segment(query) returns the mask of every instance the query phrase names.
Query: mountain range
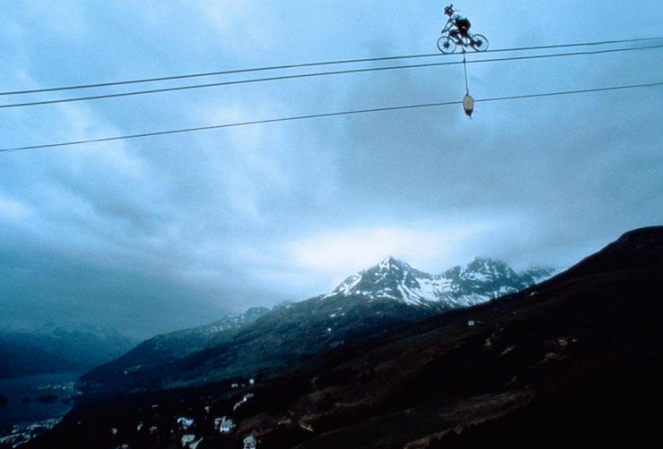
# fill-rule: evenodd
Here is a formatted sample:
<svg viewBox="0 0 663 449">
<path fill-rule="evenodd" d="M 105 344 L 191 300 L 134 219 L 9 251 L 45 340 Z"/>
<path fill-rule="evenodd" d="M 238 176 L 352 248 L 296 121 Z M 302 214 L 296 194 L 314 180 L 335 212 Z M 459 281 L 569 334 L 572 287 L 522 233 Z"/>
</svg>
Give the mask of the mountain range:
<svg viewBox="0 0 663 449">
<path fill-rule="evenodd" d="M 196 387 L 145 392 L 79 403 L 52 432 L 30 443 L 29 448 L 82 447 L 112 448 L 126 444 L 135 449 L 180 447 L 184 433 L 195 438 L 197 448 L 240 447 L 249 435 L 259 442 L 258 447 L 274 449 L 381 448 L 427 449 L 474 447 L 583 447 L 602 446 L 659 447 L 663 442 L 656 410 L 663 399 L 663 328 L 660 324 L 663 307 L 660 297 L 660 280 L 663 275 L 663 226 L 630 231 L 604 249 L 550 279 L 516 292 L 470 307 L 457 308 L 300 359 L 297 365 L 237 388 L 223 382 Z M 231 416 L 236 426 L 229 435 L 213 430 L 217 416 Z M 375 299 L 362 293 L 363 302 L 406 304 L 402 300 Z M 193 425 L 184 430 L 178 427 L 177 417 L 186 416 Z M 313 298 L 321 304 L 345 294 L 342 287 L 336 296 Z M 287 308 L 265 314 L 246 329 Z M 383 280 L 373 268 L 366 278 Z M 429 307 L 405 306 L 417 310 Z"/>
<path fill-rule="evenodd" d="M 549 277 L 555 272 L 551 269 L 531 269 L 518 274 L 505 263 L 491 259 L 477 258 L 466 266 L 456 266 L 439 275 L 431 275 L 415 269 L 409 265 L 390 256 L 377 265 L 348 278 L 324 298 L 360 296 L 370 299 L 393 299 L 409 305 L 427 305 L 438 304 L 448 308 L 463 307 L 481 303 L 493 298 L 518 291 Z"/>
<path fill-rule="evenodd" d="M 415 269 L 408 264 L 390 257 L 370 268 L 348 278 L 330 293 L 299 302 L 291 303 L 272 309 L 254 308 L 241 315 L 231 316 L 210 325 L 155 337 L 139 345 L 133 350 L 116 360 L 93 370 L 81 378 L 81 389 L 89 394 L 105 394 L 109 392 L 147 390 L 198 385 L 237 378 L 264 375 L 294 365 L 304 358 L 328 349 L 384 332 L 398 326 L 423 319 L 448 310 L 484 302 L 510 292 L 516 292 L 552 274 L 552 269 L 534 269 L 518 274 L 503 262 L 477 258 L 466 266 L 453 268 L 439 275 L 431 275 Z"/>
<path fill-rule="evenodd" d="M 64 324 L 44 323 L 28 327 L 0 329 L 0 378 L 5 378 L 48 373 L 84 371 L 116 358 L 130 350 L 136 344 L 116 331 L 76 323 Z"/>
</svg>

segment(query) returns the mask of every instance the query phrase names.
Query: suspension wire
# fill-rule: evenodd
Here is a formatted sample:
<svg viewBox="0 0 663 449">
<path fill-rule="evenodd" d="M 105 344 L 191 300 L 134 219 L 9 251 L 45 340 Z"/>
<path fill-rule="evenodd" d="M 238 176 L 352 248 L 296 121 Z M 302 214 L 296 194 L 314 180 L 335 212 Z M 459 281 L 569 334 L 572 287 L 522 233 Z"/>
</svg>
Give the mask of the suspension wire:
<svg viewBox="0 0 663 449">
<path fill-rule="evenodd" d="M 464 63 L 459 61 L 448 61 L 450 62 L 430 63 L 355 69 L 335 71 L 309 73 L 262 78 L 257 78 L 193 85 L 189 85 L 156 89 L 79 97 L 18 103 L 0 104 L 0 109 L 4 109 L 48 105 L 84 101 L 88 101 L 135 96 L 179 91 L 226 86 L 275 81 L 338 75 L 386 71 L 455 65 Z M 578 56 L 595 55 L 624 52 L 650 50 L 663 48 L 663 44 L 649 46 L 589 51 L 508 57 L 501 58 L 469 60 L 465 64 L 473 64 L 543 59 Z"/>
<path fill-rule="evenodd" d="M 223 124 L 143 133 L 56 143 L 7 148 L 1 148 L 0 152 L 13 152 L 29 150 L 71 146 L 152 137 L 196 132 L 227 128 L 259 125 L 266 124 L 333 117 L 356 115 L 392 111 L 398 111 L 431 108 L 462 104 L 462 100 L 443 102 L 386 107 L 304 115 Z M 657 82 L 587 89 L 508 96 L 494 97 L 475 100 L 475 102 L 497 102 L 551 97 L 623 90 L 663 86 L 663 81 Z"/>
<path fill-rule="evenodd" d="M 31 94 L 96 88 L 177 80 L 256 72 L 323 66 L 400 60 L 449 56 L 439 53 L 424 54 L 402 55 L 367 58 L 360 58 L 341 60 L 336 60 L 302 63 L 228 70 L 206 72 L 147 78 L 106 82 L 31 89 L 0 92 L 0 96 Z M 655 37 L 614 40 L 609 40 L 594 42 L 573 43 L 497 49 L 491 49 L 484 51 L 488 53 L 496 53 L 541 50 L 598 46 L 617 44 L 653 41 L 663 39 L 663 36 Z"/>
</svg>

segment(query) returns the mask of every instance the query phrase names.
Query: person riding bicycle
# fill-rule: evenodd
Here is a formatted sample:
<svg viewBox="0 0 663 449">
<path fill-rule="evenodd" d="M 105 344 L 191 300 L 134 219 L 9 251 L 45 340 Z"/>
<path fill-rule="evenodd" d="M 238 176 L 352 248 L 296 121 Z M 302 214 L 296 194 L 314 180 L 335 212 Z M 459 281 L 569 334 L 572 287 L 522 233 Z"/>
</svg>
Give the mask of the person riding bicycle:
<svg viewBox="0 0 663 449">
<path fill-rule="evenodd" d="M 437 48 L 444 54 L 453 54 L 459 46 L 463 53 L 470 49 L 479 52 L 487 51 L 489 44 L 488 39 L 484 36 L 480 34 L 470 33 L 471 25 L 470 20 L 457 13 L 459 12 L 454 9 L 452 4 L 444 8 L 444 14 L 449 17 L 447 22 L 442 32 L 442 36 L 437 39 Z"/>
<path fill-rule="evenodd" d="M 469 30 L 471 27 L 471 22 L 466 17 L 462 16 L 455 11 L 452 4 L 444 8 L 444 12 L 449 18 L 445 27 L 442 32 L 448 32 L 450 36 L 451 36 L 458 40 L 458 35 L 465 37 L 469 37 Z"/>
</svg>

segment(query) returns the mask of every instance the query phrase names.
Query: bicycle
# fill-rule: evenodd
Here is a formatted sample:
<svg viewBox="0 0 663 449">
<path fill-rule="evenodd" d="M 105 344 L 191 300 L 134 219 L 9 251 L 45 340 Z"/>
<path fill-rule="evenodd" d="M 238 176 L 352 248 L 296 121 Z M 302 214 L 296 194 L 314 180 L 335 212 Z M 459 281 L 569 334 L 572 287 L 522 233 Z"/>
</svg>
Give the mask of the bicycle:
<svg viewBox="0 0 663 449">
<path fill-rule="evenodd" d="M 440 51 L 445 54 L 449 54 L 454 53 L 459 45 L 463 48 L 463 52 L 468 46 L 478 52 L 487 51 L 489 44 L 488 39 L 484 36 L 480 34 L 460 33 L 462 32 L 456 30 L 448 32 L 443 30 L 442 35 L 437 42 L 437 46 Z"/>
</svg>

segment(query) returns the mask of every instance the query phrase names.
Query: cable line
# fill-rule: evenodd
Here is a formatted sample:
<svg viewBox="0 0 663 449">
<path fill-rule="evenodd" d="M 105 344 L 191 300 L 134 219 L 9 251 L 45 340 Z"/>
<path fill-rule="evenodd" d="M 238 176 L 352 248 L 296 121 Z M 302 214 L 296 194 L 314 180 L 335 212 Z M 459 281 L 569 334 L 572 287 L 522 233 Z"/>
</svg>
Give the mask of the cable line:
<svg viewBox="0 0 663 449">
<path fill-rule="evenodd" d="M 280 118 L 267 119 L 232 123 L 143 133 L 74 141 L 36 145 L 0 149 L 0 152 L 10 152 L 98 143 L 188 133 L 227 128 L 249 126 L 285 122 L 354 115 L 392 111 L 397 111 L 430 108 L 462 104 L 462 101 L 442 102 L 364 109 L 303 115 Z M 494 97 L 475 100 L 475 102 L 497 102 L 581 94 L 663 86 L 663 81 L 657 82 L 577 90 L 508 96 Z"/>
<path fill-rule="evenodd" d="M 27 90 L 20 90 L 0 92 L 0 96 L 31 94 L 96 88 L 177 80 L 225 75 L 255 72 L 323 66 L 399 60 L 434 57 L 451 56 L 439 53 L 403 55 L 368 58 L 361 58 L 342 60 L 336 60 L 272 66 L 197 73 L 158 77 L 87 84 L 43 88 Z M 658 37 L 611 40 L 592 42 L 559 44 L 486 50 L 486 53 L 494 53 L 524 51 L 596 46 L 653 41 L 663 39 L 663 37 Z"/>
<path fill-rule="evenodd" d="M 108 99 L 153 94 L 189 90 L 255 83 L 339 75 L 398 70 L 457 65 L 463 64 L 463 60 L 444 62 L 378 67 L 309 73 L 261 78 L 257 78 L 192 85 L 108 94 L 69 98 L 16 103 L 0 104 L 0 109 L 4 109 L 48 105 L 75 102 Z M 663 48 L 663 44 L 649 46 L 589 51 L 520 56 L 486 59 L 468 60 L 467 64 L 491 63 L 498 62 L 530 60 L 566 57 L 585 56 L 624 52 L 651 50 Z"/>
</svg>

